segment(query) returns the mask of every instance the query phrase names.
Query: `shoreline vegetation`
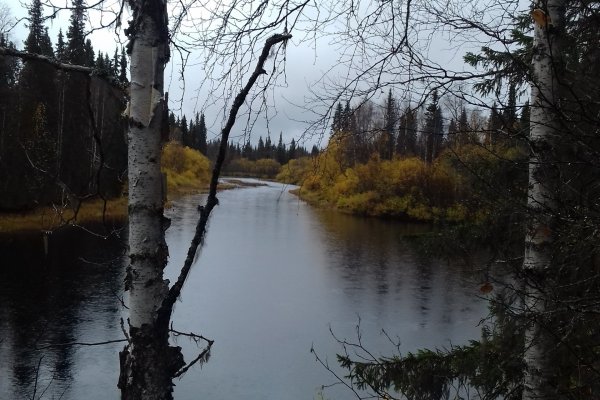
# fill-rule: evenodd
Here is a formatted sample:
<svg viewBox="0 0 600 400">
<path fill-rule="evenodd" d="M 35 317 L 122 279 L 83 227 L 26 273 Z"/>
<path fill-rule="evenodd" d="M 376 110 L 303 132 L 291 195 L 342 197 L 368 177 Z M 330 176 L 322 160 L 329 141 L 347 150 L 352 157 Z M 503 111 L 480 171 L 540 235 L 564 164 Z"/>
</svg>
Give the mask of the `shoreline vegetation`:
<svg viewBox="0 0 600 400">
<path fill-rule="evenodd" d="M 388 218 L 409 223 L 482 225 L 500 217 L 503 209 L 511 208 L 511 202 L 504 204 L 490 199 L 489 188 L 482 187 L 482 175 L 489 181 L 508 184 L 496 187 L 512 187 L 515 192 L 496 197 L 507 199 L 520 197 L 518 187 L 525 185 L 524 175 L 519 167 L 523 153 L 517 146 L 495 145 L 493 151 L 482 145 L 467 144 L 442 153 L 430 164 L 417 157 L 395 157 L 383 160 L 377 153 L 362 162 L 348 162 L 347 143 L 334 137 L 326 148 L 316 155 L 293 159 L 278 168 L 278 174 L 269 173 L 276 181 L 300 186 L 289 191 L 313 206 L 332 209 L 346 214 L 370 217 Z M 82 201 L 76 214 L 72 207 L 44 206 L 25 212 L 0 213 L 0 233 L 42 230 L 54 230 L 66 225 L 84 225 L 101 222 L 123 225 L 127 219 L 127 188 L 121 197 L 104 200 L 98 198 Z M 210 178 L 211 161 L 198 151 L 172 140 L 163 147 L 162 161 L 167 190 L 165 207 L 169 208 L 174 200 L 182 196 L 206 192 Z M 236 177 L 253 177 L 264 180 L 264 175 L 256 174 L 258 165 L 276 164 L 263 159 L 254 161 L 242 159 L 237 161 L 237 166 L 246 165 L 245 169 L 236 168 L 229 177 L 220 183 L 219 190 L 261 186 L 261 182 L 248 182 Z"/>
<path fill-rule="evenodd" d="M 384 217 L 404 222 L 481 225 L 505 215 L 516 204 L 522 202 L 522 192 L 526 186 L 525 175 L 520 167 L 523 152 L 514 147 L 498 146 L 492 151 L 484 146 L 468 145 L 444 152 L 430 164 L 416 157 L 393 158 L 386 161 L 375 154 L 363 163 L 345 163 L 341 149 L 333 143 L 317 157 L 294 160 L 282 167 L 277 181 L 298 185 L 300 187 L 289 192 L 314 206 L 333 209 L 343 213 L 371 217 Z M 497 192 L 507 186 L 512 193 L 499 193 L 495 196 L 490 196 L 491 189 Z M 485 186 L 483 176 L 498 184 L 492 188 Z M 512 184 L 502 186 L 504 182 Z"/>
<path fill-rule="evenodd" d="M 98 223 L 121 226 L 127 222 L 127 193 L 120 197 L 104 200 L 100 198 L 91 198 L 82 201 L 78 209 L 65 205 L 40 206 L 31 210 L 16 212 L 0 212 L 0 234 L 21 233 L 39 231 L 52 231 L 70 225 L 77 225 L 86 226 Z M 171 142 L 166 144 L 163 150 L 163 169 L 167 182 L 167 200 L 165 207 L 170 207 L 173 200 L 186 195 L 208 192 L 211 165 L 208 159 L 197 151 L 175 142 Z M 259 182 L 248 182 L 232 177 L 220 181 L 218 190 L 227 190 L 248 187 L 256 187 L 266 185 Z"/>
</svg>

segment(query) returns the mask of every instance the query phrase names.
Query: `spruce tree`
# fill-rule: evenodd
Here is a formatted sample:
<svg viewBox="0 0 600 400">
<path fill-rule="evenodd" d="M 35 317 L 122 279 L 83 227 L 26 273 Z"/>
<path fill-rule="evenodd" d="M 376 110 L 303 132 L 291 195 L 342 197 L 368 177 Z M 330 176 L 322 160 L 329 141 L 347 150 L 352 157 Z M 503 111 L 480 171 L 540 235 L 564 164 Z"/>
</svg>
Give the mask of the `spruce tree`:
<svg viewBox="0 0 600 400">
<path fill-rule="evenodd" d="M 60 28 L 59 32 L 56 45 L 56 50 L 55 55 L 56 59 L 62 62 L 66 62 L 66 44 L 64 40 L 64 36 L 62 30 Z"/>
<path fill-rule="evenodd" d="M 273 157 L 273 146 L 270 137 L 269 133 L 265 141 L 265 157 L 268 158 L 272 159 Z"/>
<path fill-rule="evenodd" d="M 90 58 L 89 49 L 86 49 L 85 34 L 84 35 L 85 19 L 85 10 L 83 0 L 73 0 L 72 7 L 73 7 L 69 27 L 67 31 L 67 39 L 66 58 L 69 63 L 78 65 L 93 66 L 93 55 L 90 63 Z"/>
<path fill-rule="evenodd" d="M 441 150 L 441 146 L 443 138 L 443 125 L 442 118 L 443 118 L 439 104 L 439 98 L 437 90 L 435 90 L 432 95 L 432 99 L 426 110 L 426 117 L 424 130 L 425 138 L 425 160 L 428 164 L 432 163 L 434 158 L 438 155 Z"/>
<path fill-rule="evenodd" d="M 398 131 L 398 139 L 396 145 L 396 152 L 401 156 L 414 156 L 417 152 L 417 121 L 414 110 L 407 106 L 400 119 Z"/>
<path fill-rule="evenodd" d="M 118 50 L 119 49 L 115 48 L 111 64 L 111 75 L 116 79 L 118 79 L 119 75 L 119 55 Z"/>
<path fill-rule="evenodd" d="M 24 50 L 31 53 L 42 54 L 48 56 L 52 56 L 52 54 L 47 54 L 47 42 L 50 42 L 49 38 L 46 38 L 47 34 L 47 31 L 44 26 L 43 20 L 41 0 L 33 0 L 31 5 L 28 10 L 29 16 L 29 32 L 24 44 Z M 42 51 L 46 49 L 46 52 Z"/>
<path fill-rule="evenodd" d="M 470 129 L 468 121 L 468 117 L 466 109 L 462 107 L 460 116 L 458 122 L 458 134 L 457 141 L 460 146 L 467 144 L 469 141 L 469 135 Z"/>
<path fill-rule="evenodd" d="M 396 115 L 396 102 L 390 89 L 387 97 L 384 116 L 384 129 L 380 141 L 379 151 L 380 153 L 380 157 L 385 160 L 389 160 L 393 157 L 395 140 L 394 134 L 397 116 Z"/>
<path fill-rule="evenodd" d="M 125 83 L 128 82 L 128 68 L 127 55 L 124 48 L 121 48 L 121 53 L 119 65 L 120 68 L 118 78 L 121 83 Z"/>
<path fill-rule="evenodd" d="M 84 65 L 89 67 L 93 67 L 95 63 L 95 53 L 93 49 L 93 46 L 90 39 L 85 40 L 84 51 L 85 63 Z"/>
<path fill-rule="evenodd" d="M 286 157 L 286 148 L 282 140 L 282 133 L 280 133 L 278 144 L 276 150 L 276 156 L 275 154 L 276 161 L 283 165 L 287 162 Z"/>
<path fill-rule="evenodd" d="M 260 136 L 259 139 L 257 146 L 256 153 L 256 158 L 259 159 L 265 158 L 265 145 L 262 136 Z"/>
<path fill-rule="evenodd" d="M 205 122 L 205 117 L 203 113 L 200 115 L 200 119 L 198 125 L 198 149 L 202 154 L 207 155 L 207 130 Z"/>
<path fill-rule="evenodd" d="M 290 160 L 295 159 L 297 156 L 297 148 L 296 143 L 294 138 L 293 137 L 287 154 L 287 158 L 286 162 Z"/>
<path fill-rule="evenodd" d="M 338 102 L 333 116 L 332 129 L 331 135 L 333 135 L 337 132 L 341 131 L 343 127 L 342 119 L 343 117 L 344 112 L 342 106 L 340 102 Z"/>
<path fill-rule="evenodd" d="M 187 121 L 187 119 L 185 115 L 183 115 L 179 123 L 181 131 L 182 139 L 182 143 L 184 146 L 191 147 L 191 143 L 188 126 Z"/>
</svg>

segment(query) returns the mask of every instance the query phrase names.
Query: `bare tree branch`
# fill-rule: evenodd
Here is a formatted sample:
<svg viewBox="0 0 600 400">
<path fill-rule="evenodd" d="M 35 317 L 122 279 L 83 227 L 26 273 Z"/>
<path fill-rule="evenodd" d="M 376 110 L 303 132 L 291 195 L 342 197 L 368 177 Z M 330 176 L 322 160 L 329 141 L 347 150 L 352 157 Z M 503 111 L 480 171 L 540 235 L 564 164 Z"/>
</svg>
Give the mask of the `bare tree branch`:
<svg viewBox="0 0 600 400">
<path fill-rule="evenodd" d="M 259 76 L 265 74 L 264 65 L 270 53 L 272 47 L 277 44 L 288 40 L 293 36 L 287 32 L 282 34 L 276 34 L 267 39 L 254 71 L 246 84 L 242 90 L 236 97 L 234 101 L 226 124 L 221 133 L 221 142 L 219 151 L 213 171 L 210 185 L 209 194 L 204 207 L 201 208 L 201 214 L 197 224 L 195 234 L 190 245 L 187 256 L 177 281 L 171 288 L 161 307 L 163 312 L 170 313 L 175 302 L 179 296 L 196 256 L 198 249 L 203 243 L 210 214 L 214 207 L 219 204 L 216 195 L 218 182 L 228 146 L 228 141 L 230 132 L 235 122 L 239 110 Z"/>
</svg>

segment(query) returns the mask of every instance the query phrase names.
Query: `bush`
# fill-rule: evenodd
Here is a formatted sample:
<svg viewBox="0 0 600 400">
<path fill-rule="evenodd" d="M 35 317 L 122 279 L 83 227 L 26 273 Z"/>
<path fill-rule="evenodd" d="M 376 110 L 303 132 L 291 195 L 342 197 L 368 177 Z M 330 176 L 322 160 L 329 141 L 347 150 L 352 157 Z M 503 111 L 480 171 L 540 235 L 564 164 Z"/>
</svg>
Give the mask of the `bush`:
<svg viewBox="0 0 600 400">
<path fill-rule="evenodd" d="M 167 180 L 167 190 L 169 195 L 186 193 L 198 191 L 207 185 L 210 179 L 210 161 L 203 155 L 197 151 L 173 141 L 166 144 L 163 149 L 162 154 L 162 162 L 161 166 L 162 172 L 166 174 Z"/>
</svg>

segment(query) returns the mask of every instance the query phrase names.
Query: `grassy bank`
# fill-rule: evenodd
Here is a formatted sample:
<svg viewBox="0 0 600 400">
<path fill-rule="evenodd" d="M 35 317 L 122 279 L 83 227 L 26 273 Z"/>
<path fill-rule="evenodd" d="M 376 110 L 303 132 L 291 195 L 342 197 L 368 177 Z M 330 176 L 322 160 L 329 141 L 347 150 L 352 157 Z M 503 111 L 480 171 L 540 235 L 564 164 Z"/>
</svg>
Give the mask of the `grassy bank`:
<svg viewBox="0 0 600 400">
<path fill-rule="evenodd" d="M 0 233 L 32 231 L 43 230 L 53 230 L 65 225 L 70 224 L 86 225 L 104 221 L 109 224 L 121 225 L 126 221 L 127 213 L 127 198 L 123 197 L 122 198 L 112 199 L 105 202 L 101 199 L 91 199 L 83 202 L 77 211 L 71 208 L 51 207 L 40 207 L 30 211 L 24 212 L 4 213 L 0 214 Z"/>
<path fill-rule="evenodd" d="M 90 199 L 83 201 L 77 211 L 71 207 L 45 206 L 23 212 L 16 212 L 0 213 L 0 233 L 4 233 L 45 230 L 53 230 L 68 224 L 88 225 L 96 223 L 123 224 L 127 218 L 127 196 L 112 199 L 105 202 L 101 199 Z M 174 142 L 165 145 L 162 155 L 163 166 L 162 171 L 166 177 L 167 185 L 167 196 L 169 200 L 188 194 L 199 193 L 208 187 L 210 168 L 210 163 L 208 159 L 198 152 Z"/>
</svg>

